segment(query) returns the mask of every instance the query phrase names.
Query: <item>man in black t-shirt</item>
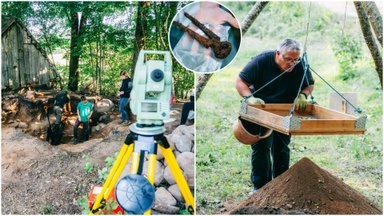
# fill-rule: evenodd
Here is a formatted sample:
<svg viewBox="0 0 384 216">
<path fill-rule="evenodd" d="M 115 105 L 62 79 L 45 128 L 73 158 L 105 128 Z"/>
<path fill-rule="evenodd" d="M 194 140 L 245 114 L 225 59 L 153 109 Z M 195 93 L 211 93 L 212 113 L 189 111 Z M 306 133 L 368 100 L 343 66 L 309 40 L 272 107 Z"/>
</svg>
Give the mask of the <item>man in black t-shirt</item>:
<svg viewBox="0 0 384 216">
<path fill-rule="evenodd" d="M 55 125 L 56 124 L 60 124 L 61 122 L 62 115 L 64 106 L 65 104 L 69 103 L 70 99 L 70 97 L 67 92 L 68 91 L 62 90 L 56 95 L 54 105 L 54 113 L 56 117 Z M 70 104 L 68 104 L 68 107 L 70 113 Z"/>
<path fill-rule="evenodd" d="M 247 103 L 252 104 L 277 103 L 296 103 L 296 108 L 300 111 L 305 110 L 307 103 L 307 96 L 313 91 L 314 83 L 311 73 L 307 70 L 308 83 L 305 79 L 299 95 L 296 99 L 304 73 L 304 69 L 300 61 L 301 50 L 300 45 L 297 41 L 290 39 L 285 39 L 280 45 L 277 50 L 266 51 L 252 58 L 251 60 L 240 73 L 236 80 L 236 88 L 240 95 L 245 98 Z M 271 180 L 287 170 L 289 168 L 290 152 L 288 145 L 290 142 L 290 136 L 274 131 L 269 137 L 252 144 L 252 168 L 251 179 L 254 186 L 254 191 L 260 188 Z M 268 84 L 267 83 L 280 75 L 280 77 Z"/>
</svg>

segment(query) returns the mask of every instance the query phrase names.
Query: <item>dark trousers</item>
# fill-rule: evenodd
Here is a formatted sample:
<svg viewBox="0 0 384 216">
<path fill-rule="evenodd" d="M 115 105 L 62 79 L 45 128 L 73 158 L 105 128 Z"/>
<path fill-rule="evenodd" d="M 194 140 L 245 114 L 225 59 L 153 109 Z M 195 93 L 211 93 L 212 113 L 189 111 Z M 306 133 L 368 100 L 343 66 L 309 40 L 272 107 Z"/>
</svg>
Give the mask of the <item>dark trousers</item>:
<svg viewBox="0 0 384 216">
<path fill-rule="evenodd" d="M 78 135 L 77 134 L 79 125 L 82 124 L 83 124 L 83 136 L 84 140 L 88 140 L 89 138 L 89 122 L 80 122 L 77 118 L 74 128 L 74 139 L 78 139 Z"/>
<path fill-rule="evenodd" d="M 260 141 L 252 145 L 252 165 L 251 180 L 255 188 L 259 189 L 274 178 L 286 171 L 289 167 L 290 155 L 290 150 L 288 146 L 291 136 L 286 135 L 275 131 L 273 131 L 271 135 L 267 138 Z"/>
<path fill-rule="evenodd" d="M 181 116 L 180 125 L 184 125 L 186 123 L 190 110 L 194 110 L 194 102 L 186 102 L 188 103 L 184 103 L 182 107 L 182 111 Z"/>
</svg>

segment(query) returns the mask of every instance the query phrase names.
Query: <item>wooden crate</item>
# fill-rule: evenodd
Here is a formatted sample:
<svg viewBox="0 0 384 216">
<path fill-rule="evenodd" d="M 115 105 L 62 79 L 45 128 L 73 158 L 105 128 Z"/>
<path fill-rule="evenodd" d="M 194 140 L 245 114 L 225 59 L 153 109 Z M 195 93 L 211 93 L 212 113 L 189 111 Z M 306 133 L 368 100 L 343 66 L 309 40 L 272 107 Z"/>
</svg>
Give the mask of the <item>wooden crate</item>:
<svg viewBox="0 0 384 216">
<path fill-rule="evenodd" d="M 366 130 L 365 128 L 367 115 L 361 114 L 358 117 L 351 115 L 332 110 L 318 105 L 308 104 L 306 110 L 300 114 L 296 112 L 291 116 L 290 111 L 294 104 L 274 104 L 252 105 L 242 102 L 240 112 L 240 116 L 241 118 L 288 135 L 321 135 L 344 134 L 364 134 Z"/>
</svg>

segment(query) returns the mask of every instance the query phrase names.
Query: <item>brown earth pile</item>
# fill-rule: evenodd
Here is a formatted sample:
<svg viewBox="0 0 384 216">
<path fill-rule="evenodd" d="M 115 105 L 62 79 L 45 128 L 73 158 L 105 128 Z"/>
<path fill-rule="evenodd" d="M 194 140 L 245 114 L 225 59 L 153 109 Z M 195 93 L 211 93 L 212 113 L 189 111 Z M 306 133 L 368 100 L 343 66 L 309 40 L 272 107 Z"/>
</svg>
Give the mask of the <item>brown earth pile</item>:
<svg viewBox="0 0 384 216">
<path fill-rule="evenodd" d="M 275 208 L 293 211 L 301 211 L 322 214 L 382 214 L 382 210 L 358 192 L 325 170 L 322 169 L 306 157 L 302 159 L 281 175 L 267 184 L 247 199 L 241 203 L 234 209 L 229 212 L 231 214 L 257 214 L 261 209 L 270 208 Z"/>
</svg>

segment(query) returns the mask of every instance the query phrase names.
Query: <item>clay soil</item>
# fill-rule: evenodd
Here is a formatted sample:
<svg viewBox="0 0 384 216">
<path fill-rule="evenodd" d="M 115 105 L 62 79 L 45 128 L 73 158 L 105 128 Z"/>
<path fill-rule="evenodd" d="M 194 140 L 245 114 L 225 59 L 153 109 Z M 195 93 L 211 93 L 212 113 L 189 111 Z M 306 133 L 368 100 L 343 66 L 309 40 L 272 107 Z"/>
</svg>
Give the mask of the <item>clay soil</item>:
<svg viewBox="0 0 384 216">
<path fill-rule="evenodd" d="M 307 158 L 303 158 L 289 169 L 289 170 L 270 182 L 229 212 L 231 214 L 322 214 L 382 214 L 382 210 L 355 190 L 325 170 L 322 169 Z"/>
<path fill-rule="evenodd" d="M 2 150 L 1 207 L 1 214 L 81 214 L 81 210 L 76 201 L 82 197 L 86 197 L 90 190 L 92 184 L 96 183 L 100 185 L 98 174 L 98 170 L 105 166 L 105 161 L 106 157 L 113 156 L 115 152 L 120 151 L 122 144 L 129 132 L 128 126 L 122 126 L 118 124 L 120 117 L 111 122 L 98 134 L 92 134 L 89 140 L 75 145 L 70 142 L 56 146 L 51 145 L 43 139 L 33 136 L 13 127 L 5 124 L 2 125 L 2 131 L 1 146 Z M 170 117 L 175 119 L 165 125 L 167 130 L 166 134 L 171 132 L 179 123 L 180 114 L 175 114 Z M 83 159 L 83 154 L 88 154 L 94 167 L 91 173 L 86 173 L 84 167 L 85 159 Z M 181 106 L 180 104 L 172 108 L 180 112 Z"/>
</svg>

